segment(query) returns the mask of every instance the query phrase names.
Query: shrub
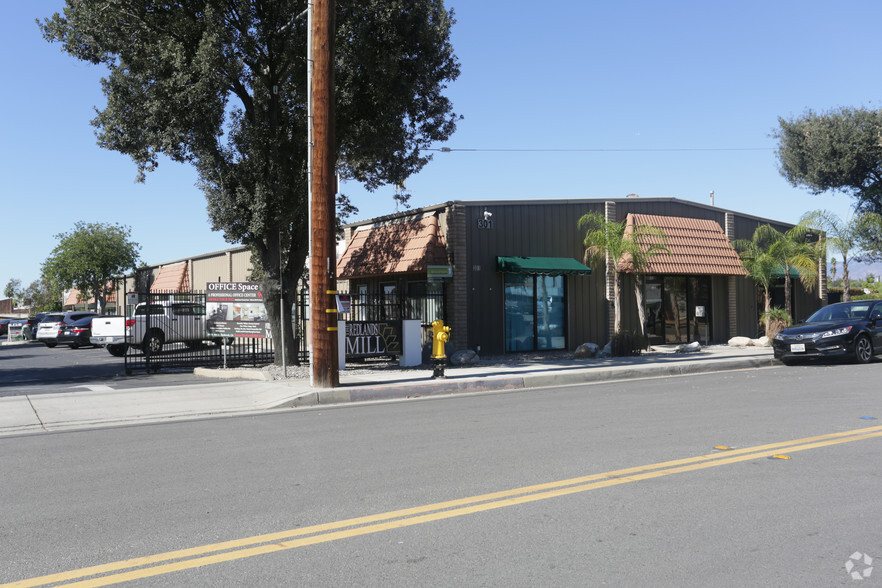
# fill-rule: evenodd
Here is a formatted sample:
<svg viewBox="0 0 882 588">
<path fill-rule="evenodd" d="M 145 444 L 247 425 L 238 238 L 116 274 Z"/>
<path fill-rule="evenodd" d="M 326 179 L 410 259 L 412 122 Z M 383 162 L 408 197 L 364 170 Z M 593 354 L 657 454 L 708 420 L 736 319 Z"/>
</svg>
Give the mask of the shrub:
<svg viewBox="0 0 882 588">
<path fill-rule="evenodd" d="M 610 354 L 614 357 L 631 356 L 640 355 L 642 351 L 646 348 L 646 338 L 640 334 L 627 331 L 623 331 L 614 335 L 610 343 Z"/>
<path fill-rule="evenodd" d="M 775 307 L 762 314 L 760 318 L 760 325 L 765 325 L 767 317 L 769 320 L 769 325 L 768 332 L 765 333 L 770 339 L 783 329 L 792 325 L 792 317 L 782 308 Z"/>
</svg>

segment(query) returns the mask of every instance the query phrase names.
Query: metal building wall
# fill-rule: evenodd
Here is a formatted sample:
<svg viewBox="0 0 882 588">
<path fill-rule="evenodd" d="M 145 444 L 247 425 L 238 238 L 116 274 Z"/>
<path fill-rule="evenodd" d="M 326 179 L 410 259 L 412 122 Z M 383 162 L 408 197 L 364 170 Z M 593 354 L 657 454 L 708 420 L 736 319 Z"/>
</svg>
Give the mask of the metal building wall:
<svg viewBox="0 0 882 588">
<path fill-rule="evenodd" d="M 468 306 L 466 319 L 469 326 L 468 346 L 485 354 L 504 354 L 504 275 L 496 270 L 496 257 L 501 256 L 567 257 L 583 260 L 583 236 L 578 227 L 578 218 L 591 211 L 602 212 L 602 202 L 554 201 L 531 201 L 522 203 L 509 201 L 465 202 L 466 263 L 456 260 L 456 271 L 466 270 L 467 276 Z M 599 271 L 592 267 L 592 276 L 567 276 L 567 322 L 568 346 L 572 349 L 584 342 L 605 340 L 606 312 L 603 294 L 605 285 L 602 267 Z M 493 229 L 478 229 L 478 221 L 484 219 L 484 209 L 492 214 Z"/>
</svg>

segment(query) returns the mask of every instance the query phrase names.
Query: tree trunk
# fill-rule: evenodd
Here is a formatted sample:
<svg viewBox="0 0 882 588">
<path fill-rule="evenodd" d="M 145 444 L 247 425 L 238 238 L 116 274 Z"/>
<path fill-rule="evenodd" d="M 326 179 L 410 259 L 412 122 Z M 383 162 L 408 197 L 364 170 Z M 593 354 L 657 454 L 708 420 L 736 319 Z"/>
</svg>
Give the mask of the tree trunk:
<svg viewBox="0 0 882 588">
<path fill-rule="evenodd" d="M 621 332 L 621 282 L 622 281 L 621 272 L 616 271 L 614 278 L 614 334 L 617 334 Z"/>
<path fill-rule="evenodd" d="M 260 290 L 263 297 L 276 351 L 274 364 L 279 366 L 283 365 L 283 352 L 285 365 L 299 365 L 299 346 L 296 342 L 291 310 L 296 300 L 298 285 L 297 281 L 303 270 L 306 259 L 306 248 L 289 251 L 282 279 L 284 290 L 284 302 L 280 292 L 280 256 L 281 240 L 273 240 L 267 247 L 257 247 L 263 273 L 260 283 Z M 284 319 L 284 339 L 282 335 L 282 323 Z M 300 333 L 298 337 L 304 337 L 305 333 Z"/>
<path fill-rule="evenodd" d="M 785 266 L 785 274 L 784 278 L 785 282 L 785 310 L 792 318 L 791 305 L 791 295 L 792 287 L 790 273 L 790 267 Z"/>
<path fill-rule="evenodd" d="M 847 302 L 851 300 L 850 295 L 850 280 L 848 266 L 847 262 L 847 258 L 843 256 L 842 270 L 843 280 L 843 296 L 842 301 Z"/>
<path fill-rule="evenodd" d="M 647 350 L 649 347 L 648 339 L 646 336 L 645 321 L 645 308 L 643 296 L 643 275 L 639 273 L 634 273 L 635 287 L 635 294 L 638 312 L 639 330 L 639 334 L 644 338 Z"/>
<path fill-rule="evenodd" d="M 768 333 L 770 326 L 770 318 L 769 313 L 771 309 L 771 295 L 770 291 L 768 287 L 764 286 L 763 288 L 764 300 L 764 314 L 765 318 L 764 325 L 764 333 Z"/>
</svg>

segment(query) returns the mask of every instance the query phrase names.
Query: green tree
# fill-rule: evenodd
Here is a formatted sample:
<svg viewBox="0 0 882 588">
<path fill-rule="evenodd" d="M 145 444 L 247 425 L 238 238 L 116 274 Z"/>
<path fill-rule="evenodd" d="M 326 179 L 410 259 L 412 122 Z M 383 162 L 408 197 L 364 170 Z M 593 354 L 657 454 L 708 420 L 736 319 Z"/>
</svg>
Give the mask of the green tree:
<svg viewBox="0 0 882 588">
<path fill-rule="evenodd" d="M 110 75 L 101 82 L 108 103 L 93 121 L 101 146 L 131 156 L 141 177 L 158 166 L 160 155 L 195 165 L 213 228 L 222 231 L 229 242 L 249 245 L 256 252 L 262 274 L 261 287 L 276 340 L 281 341 L 280 296 L 284 296 L 285 319 L 289 321 L 296 280 L 304 269 L 308 249 L 307 154 L 307 45 L 306 0 L 211 0 L 156 2 L 149 0 L 67 0 L 63 15 L 56 14 L 40 25 L 46 40 L 57 41 L 74 57 L 107 67 Z M 449 40 L 453 17 L 440 0 L 336 0 L 335 110 L 338 172 L 342 178 L 360 181 L 371 191 L 384 184 L 401 184 L 430 160 L 427 149 L 454 133 L 457 117 L 443 91 L 459 74 L 459 64 Z M 295 359 L 291 329 L 287 329 L 284 348 L 290 361 Z M 288 286 L 282 293 L 280 279 Z"/>
<path fill-rule="evenodd" d="M 778 261 L 770 254 L 766 247 L 761 234 L 755 231 L 752 240 L 736 240 L 732 242 L 733 247 L 739 252 L 744 267 L 748 274 L 762 290 L 764 303 L 762 317 L 765 327 L 764 332 L 768 333 L 770 329 L 770 322 L 773 315 L 771 307 L 771 288 L 777 276 L 779 269 Z"/>
<path fill-rule="evenodd" d="M 614 279 L 614 331 L 617 335 L 621 330 L 621 292 L 623 273 L 635 273 L 635 290 L 641 334 L 645 337 L 645 308 L 643 302 L 643 288 L 642 275 L 645 268 L 653 256 L 663 252 L 670 252 L 666 245 L 666 236 L 660 229 L 645 225 L 627 226 L 625 222 L 615 222 L 607 220 L 603 214 L 593 212 L 582 216 L 579 220 L 579 228 L 586 231 L 583 243 L 585 248 L 584 261 L 605 265 L 613 263 Z"/>
<path fill-rule="evenodd" d="M 756 228 L 753 238 L 753 242 L 770 256 L 776 263 L 775 273 L 783 273 L 785 292 L 785 312 L 792 317 L 792 272 L 796 270 L 800 280 L 806 288 L 812 289 L 816 282 L 818 263 L 823 250 L 817 245 L 808 241 L 812 228 L 801 223 L 782 233 L 770 225 L 766 224 Z"/>
<path fill-rule="evenodd" d="M 63 306 L 63 289 L 54 280 L 47 276 L 43 275 L 39 280 L 35 280 L 24 290 L 23 299 L 23 304 L 31 309 L 32 313 L 38 312 L 55 311 L 60 311 Z"/>
<path fill-rule="evenodd" d="M 843 221 L 840 217 L 830 211 L 822 210 L 817 210 L 804 214 L 800 223 L 824 232 L 824 244 L 826 248 L 832 249 L 841 256 L 841 263 L 843 286 L 844 290 L 843 301 L 850 301 L 850 289 L 849 262 L 860 260 L 861 235 L 873 225 L 882 224 L 882 216 L 871 212 L 856 212 L 848 219 Z"/>
<path fill-rule="evenodd" d="M 3 293 L 5 297 L 13 299 L 13 305 L 16 306 L 21 303 L 23 293 L 21 280 L 14 278 L 10 278 L 5 287 Z"/>
<path fill-rule="evenodd" d="M 862 108 L 840 108 L 821 113 L 808 110 L 800 116 L 789 119 L 778 118 L 779 125 L 771 135 L 778 140 L 779 171 L 793 186 L 806 188 L 816 195 L 830 191 L 839 191 L 854 197 L 858 211 L 882 212 L 882 111 Z"/>
<path fill-rule="evenodd" d="M 42 267 L 42 273 L 49 281 L 65 289 L 78 288 L 82 301 L 95 297 L 98 307 L 98 313 L 106 304 L 107 294 L 111 291 L 116 277 L 128 270 L 134 270 L 139 260 L 140 245 L 130 241 L 130 228 L 116 224 L 86 223 L 81 221 L 76 223 L 73 231 L 56 235 L 59 242 Z"/>
</svg>

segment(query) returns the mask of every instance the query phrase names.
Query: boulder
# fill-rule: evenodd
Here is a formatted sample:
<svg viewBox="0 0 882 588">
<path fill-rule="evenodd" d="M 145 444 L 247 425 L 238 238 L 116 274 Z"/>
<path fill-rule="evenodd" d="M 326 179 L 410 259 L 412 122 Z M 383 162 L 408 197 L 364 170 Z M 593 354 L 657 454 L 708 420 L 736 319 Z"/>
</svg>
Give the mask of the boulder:
<svg viewBox="0 0 882 588">
<path fill-rule="evenodd" d="M 579 359 L 589 358 L 593 358 L 597 356 L 600 350 L 599 344 L 591 343 L 583 343 L 577 347 L 574 353 L 574 358 Z"/>
<path fill-rule="evenodd" d="M 449 360 L 452 365 L 457 365 L 461 366 L 466 365 L 475 365 L 479 363 L 480 359 L 478 355 L 474 350 L 466 349 L 462 349 L 453 353 Z"/>
<path fill-rule="evenodd" d="M 768 336 L 764 336 L 757 339 L 753 339 L 751 343 L 753 346 L 762 347 L 771 347 L 771 340 Z"/>
<path fill-rule="evenodd" d="M 732 338 L 728 341 L 728 345 L 734 347 L 745 347 L 750 346 L 754 344 L 752 340 L 747 337 L 737 336 Z"/>
<path fill-rule="evenodd" d="M 675 352 L 680 353 L 693 353 L 701 351 L 701 344 L 696 341 L 689 343 L 680 345 Z"/>
<path fill-rule="evenodd" d="M 610 340 L 603 348 L 596 357 L 604 358 L 612 356 L 611 355 L 612 343 Z"/>
</svg>

